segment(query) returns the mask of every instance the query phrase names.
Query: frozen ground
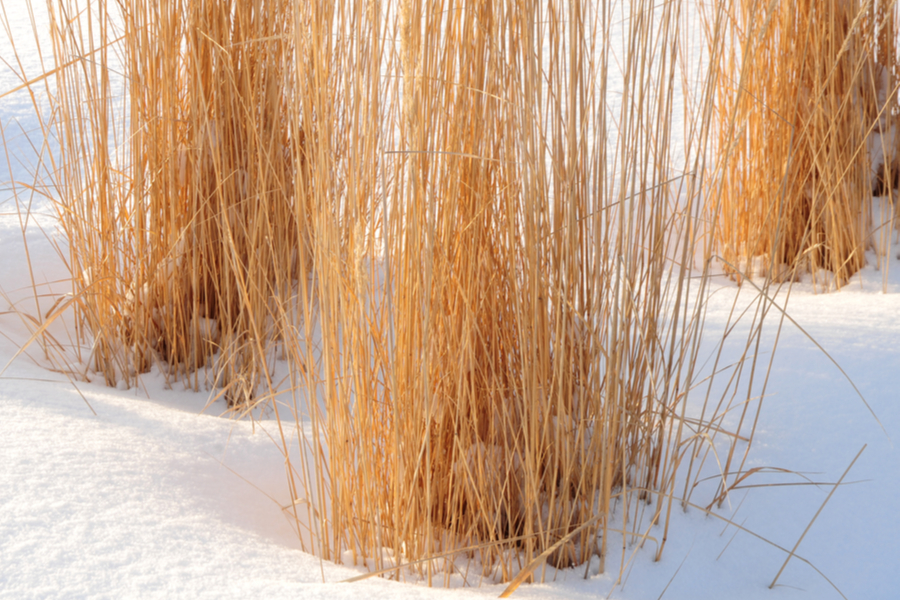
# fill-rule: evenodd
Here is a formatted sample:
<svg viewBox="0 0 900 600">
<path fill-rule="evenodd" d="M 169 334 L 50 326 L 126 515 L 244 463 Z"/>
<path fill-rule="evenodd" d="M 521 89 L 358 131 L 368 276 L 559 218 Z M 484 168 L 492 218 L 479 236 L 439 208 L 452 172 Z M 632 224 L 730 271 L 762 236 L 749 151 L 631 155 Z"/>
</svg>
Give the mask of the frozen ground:
<svg viewBox="0 0 900 600">
<path fill-rule="evenodd" d="M 302 550 L 280 507 L 289 501 L 282 456 L 268 435 L 272 422 L 236 422 L 220 416 L 225 407 L 215 404 L 205 409 L 206 395 L 166 389 L 151 377 L 143 389 L 115 391 L 96 383 L 74 385 L 49 369 L 36 345 L 6 368 L 0 381 L 0 598 L 73 597 L 457 598 L 499 595 L 500 586 L 453 592 L 373 579 L 354 584 L 340 583 L 362 571 L 320 562 Z M 892 247 L 887 275 L 871 266 L 841 292 L 816 296 L 806 282 L 776 296 L 797 324 L 784 322 L 757 432 L 750 467 L 774 466 L 802 474 L 816 485 L 748 487 L 735 493 L 719 514 L 738 523 L 767 542 L 692 509 L 674 516 L 663 560 L 653 563 L 651 547 L 638 553 L 623 585 L 615 586 L 616 565 L 585 580 L 583 569 L 558 573 L 555 581 L 519 588 L 521 598 L 570 598 L 607 596 L 626 599 L 833 598 L 873 599 L 898 597 L 900 547 L 900 450 L 900 264 Z M 27 232 L 30 254 L 25 254 L 18 212 L 10 199 L 0 204 L 0 366 L 12 359 L 28 332 L 15 311 L 37 314 L 30 296 L 32 277 L 44 295 L 42 311 L 64 292 L 66 272 L 53 244 L 62 243 L 54 232 L 48 204 L 37 197 Z M 0 199 L 11 198 L 7 180 L 27 181 L 36 164 L 34 140 L 41 140 L 26 97 L 20 93 L 0 99 L 0 115 L 11 163 L 0 171 Z M 742 292 L 724 280 L 716 283 L 706 323 L 709 353 L 721 335 L 734 300 L 741 306 L 753 299 L 748 285 Z M 854 456 L 866 444 L 866 449 L 798 547 L 796 556 L 788 565 L 774 590 L 768 587 L 786 558 L 798 539 Z M 755 475 L 747 485 L 805 482 L 799 474 Z M 745 338 L 740 328 L 726 339 L 725 357 L 738 354 Z M 847 372 L 877 416 L 877 421 L 846 379 L 810 336 Z M 762 347 L 767 353 L 777 332 L 777 319 L 771 318 Z M 0 93 L 18 84 L 10 72 L 0 68 Z M 26 14 L 16 14 L 14 27 L 29 27 Z M 32 56 L 31 73 L 41 68 Z"/>
</svg>

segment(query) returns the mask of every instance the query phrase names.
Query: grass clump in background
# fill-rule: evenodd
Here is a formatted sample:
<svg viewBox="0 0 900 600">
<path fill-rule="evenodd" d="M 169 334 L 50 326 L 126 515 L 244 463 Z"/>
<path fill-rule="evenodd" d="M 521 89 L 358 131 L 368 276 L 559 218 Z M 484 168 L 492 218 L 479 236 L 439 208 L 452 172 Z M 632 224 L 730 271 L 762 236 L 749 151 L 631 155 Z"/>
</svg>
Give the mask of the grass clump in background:
<svg viewBox="0 0 900 600">
<path fill-rule="evenodd" d="M 842 285 L 864 265 L 871 229 L 870 199 L 873 193 L 893 196 L 897 172 L 896 93 L 897 89 L 896 8 L 894 3 L 829 0 L 823 2 L 769 3 L 744 0 L 716 5 L 726 13 L 728 43 L 726 52 L 716 58 L 721 72 L 716 99 L 718 171 L 722 202 L 710 213 L 717 223 L 717 241 L 727 271 L 740 281 L 744 276 L 769 276 L 776 281 L 786 281 L 808 271 L 821 289 Z M 714 23 L 711 10 L 706 22 Z"/>
</svg>

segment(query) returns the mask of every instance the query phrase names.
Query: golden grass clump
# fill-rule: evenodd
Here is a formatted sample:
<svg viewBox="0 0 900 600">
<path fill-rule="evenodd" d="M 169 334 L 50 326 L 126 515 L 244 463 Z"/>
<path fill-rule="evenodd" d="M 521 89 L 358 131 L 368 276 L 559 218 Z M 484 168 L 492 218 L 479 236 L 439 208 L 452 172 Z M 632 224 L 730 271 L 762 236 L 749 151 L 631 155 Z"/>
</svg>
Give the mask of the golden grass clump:
<svg viewBox="0 0 900 600">
<path fill-rule="evenodd" d="M 896 185 L 897 159 L 896 111 L 897 63 L 895 6 L 849 0 L 804 1 L 791 3 L 767 3 L 745 0 L 716 6 L 726 12 L 729 24 L 727 50 L 716 58 L 721 75 L 717 98 L 718 174 L 722 202 L 714 208 L 712 216 L 717 222 L 717 243 L 727 271 L 740 281 L 745 276 L 770 276 L 775 282 L 793 279 L 803 272 L 812 272 L 817 285 L 831 285 L 815 278 L 820 269 L 833 273 L 833 284 L 841 286 L 864 265 L 871 224 L 869 199 L 874 194 L 890 194 Z"/>
<path fill-rule="evenodd" d="M 675 234 L 698 229 L 698 179 L 672 176 L 669 150 L 679 7 L 637 3 L 619 20 L 608 6 L 507 2 L 430 3 L 405 0 L 393 14 L 388 5 L 335 2 L 334 11 L 301 4 L 296 15 L 299 82 L 315 168 L 300 182 L 313 207 L 315 279 L 308 293 L 316 299 L 316 315 L 307 314 L 289 352 L 307 368 L 297 376 L 296 432 L 310 423 L 314 434 L 300 443 L 302 459 L 294 464 L 295 516 L 320 555 L 389 570 L 413 560 L 408 575 L 447 582 L 461 573 L 459 561 L 481 565 L 475 577 L 508 582 L 539 558 L 564 567 L 608 556 L 611 531 L 641 536 L 640 526 L 666 522 L 690 425 L 681 420 L 701 323 L 688 273 L 695 240 Z M 613 28 L 622 30 L 624 93 L 612 115 L 607 94 Z M 322 346 L 315 351 L 307 344 L 317 314 Z M 620 506 L 621 523 L 610 522 L 612 505 Z"/>
<path fill-rule="evenodd" d="M 308 246 L 303 199 L 295 195 L 295 172 L 303 160 L 303 131 L 290 112 L 293 59 L 288 42 L 292 15 L 290 2 L 197 2 L 136 0 L 121 4 L 121 13 L 102 2 L 85 7 L 78 2 L 49 2 L 56 63 L 74 65 L 57 71 L 57 128 L 64 159 L 59 177 L 61 224 L 68 238 L 81 324 L 94 336 L 89 361 L 111 386 L 122 380 L 131 385 L 154 364 L 164 365 L 168 375 L 199 383 L 197 371 L 219 352 L 216 382 L 232 402 L 248 403 L 266 376 L 265 348 L 276 335 L 277 306 L 287 304 L 300 257 Z M 115 113 L 116 98 L 124 110 Z M 117 80 L 125 89 L 113 89 Z"/>
</svg>

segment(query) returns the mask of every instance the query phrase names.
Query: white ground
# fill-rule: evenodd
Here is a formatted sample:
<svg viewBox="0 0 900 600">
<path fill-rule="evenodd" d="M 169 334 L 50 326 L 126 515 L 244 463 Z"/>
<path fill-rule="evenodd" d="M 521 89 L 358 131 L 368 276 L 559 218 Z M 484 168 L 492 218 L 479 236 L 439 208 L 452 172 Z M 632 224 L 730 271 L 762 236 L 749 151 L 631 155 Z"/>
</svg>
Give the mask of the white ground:
<svg viewBox="0 0 900 600">
<path fill-rule="evenodd" d="M 148 378 L 145 389 L 117 391 L 95 383 L 73 385 L 62 375 L 49 371 L 36 345 L 0 375 L 0 598 L 63 597 L 422 598 L 498 596 L 502 586 L 452 592 L 373 579 L 354 584 L 338 583 L 362 570 L 322 563 L 303 551 L 280 507 L 289 500 L 281 455 L 267 433 L 273 423 L 236 422 L 219 416 L 224 407 L 216 404 L 201 413 L 206 395 L 164 389 L 158 379 Z M 829 486 L 754 487 L 736 492 L 719 514 L 733 519 L 772 544 L 693 510 L 675 515 L 662 561 L 653 563 L 651 548 L 639 552 L 624 584 L 615 586 L 616 565 L 585 580 L 583 569 L 558 573 L 555 581 L 522 587 L 516 594 L 524 598 L 570 598 L 606 596 L 625 599 L 782 598 L 839 598 L 873 599 L 898 597 L 900 542 L 900 380 L 900 265 L 893 246 L 888 276 L 869 265 L 855 282 L 836 293 L 815 295 L 808 283 L 795 286 L 788 303 L 789 315 L 844 368 L 880 420 L 880 425 L 828 357 L 792 322 L 783 327 L 749 466 L 774 466 L 802 473 L 815 482 L 836 482 L 863 445 L 868 446 L 796 550 L 812 566 L 794 557 L 772 591 L 768 587 L 787 556 L 781 548 L 792 548 L 833 487 Z M 31 281 L 16 207 L 9 199 L 0 208 L 0 369 L 28 336 L 12 306 L 34 315 Z M 66 271 L 52 244 L 58 243 L 47 203 L 38 199 L 31 212 L 49 235 L 45 236 L 33 220 L 27 231 L 34 278 L 48 292 L 41 305 L 45 311 L 65 289 Z M 17 127 L 33 132 L 27 97 L 20 93 L 0 99 L 0 117 L 14 164 L 0 175 L 7 199 L 6 179 L 26 180 L 35 163 L 33 150 Z M 733 298 L 746 305 L 752 295 L 723 280 L 717 283 L 707 320 L 708 351 L 721 336 Z M 752 477 L 747 483 L 801 483 L 799 474 Z M 726 338 L 726 354 L 735 355 L 746 336 L 739 331 Z M 0 93 L 17 85 L 11 73 L 0 69 Z M 768 352 L 778 324 L 772 319 L 761 347 Z M 28 26 L 24 14 L 15 14 L 19 28 Z M 40 72 L 33 57 L 31 73 Z"/>
</svg>

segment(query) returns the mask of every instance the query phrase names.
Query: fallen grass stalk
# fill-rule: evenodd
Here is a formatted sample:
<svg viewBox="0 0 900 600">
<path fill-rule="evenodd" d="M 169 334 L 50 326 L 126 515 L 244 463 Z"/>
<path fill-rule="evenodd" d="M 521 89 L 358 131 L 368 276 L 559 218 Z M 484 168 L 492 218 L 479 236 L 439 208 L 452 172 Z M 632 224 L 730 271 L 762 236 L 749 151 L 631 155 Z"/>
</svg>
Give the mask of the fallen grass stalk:
<svg viewBox="0 0 900 600">
<path fill-rule="evenodd" d="M 787 310 L 776 302 L 773 296 L 768 293 L 767 288 L 760 288 L 755 282 L 747 280 L 758 291 L 761 297 L 765 298 L 767 304 L 775 308 L 782 319 L 786 319 L 804 335 L 837 368 L 848 383 L 849 383 L 868 411 L 879 425 L 888 440 L 891 440 L 890 436 L 878 417 L 853 380 L 840 365 L 825 349 L 816 339 L 812 336 L 794 319 L 790 315 Z"/>
<path fill-rule="evenodd" d="M 770 590 L 774 587 L 778 579 L 795 553 L 806 534 L 810 529 L 815 521 L 830 499 L 833 494 L 840 486 L 846 476 L 850 471 L 857 460 L 866 448 L 866 443 L 857 454 L 834 485 L 829 493 L 798 539 L 794 546 L 788 554 L 784 562 L 769 587 Z"/>
<path fill-rule="evenodd" d="M 557 550 L 564 544 L 574 537 L 584 529 L 592 525 L 595 519 L 587 521 L 557 541 L 540 555 L 533 560 L 524 568 L 519 573 L 509 584 L 498 598 L 509 598 L 521 584 L 526 581 L 537 568 L 547 561 L 551 554 Z"/>
<path fill-rule="evenodd" d="M 702 511 L 706 515 L 718 519 L 742 532 L 746 533 L 772 547 L 787 554 L 791 557 L 795 558 L 806 564 L 825 580 L 842 598 L 848 599 L 839 588 L 819 569 L 809 560 L 797 554 L 795 547 L 793 553 L 786 548 L 776 543 L 727 517 L 721 515 L 717 513 L 712 509 L 701 506 L 688 501 L 685 505 Z"/>
</svg>

